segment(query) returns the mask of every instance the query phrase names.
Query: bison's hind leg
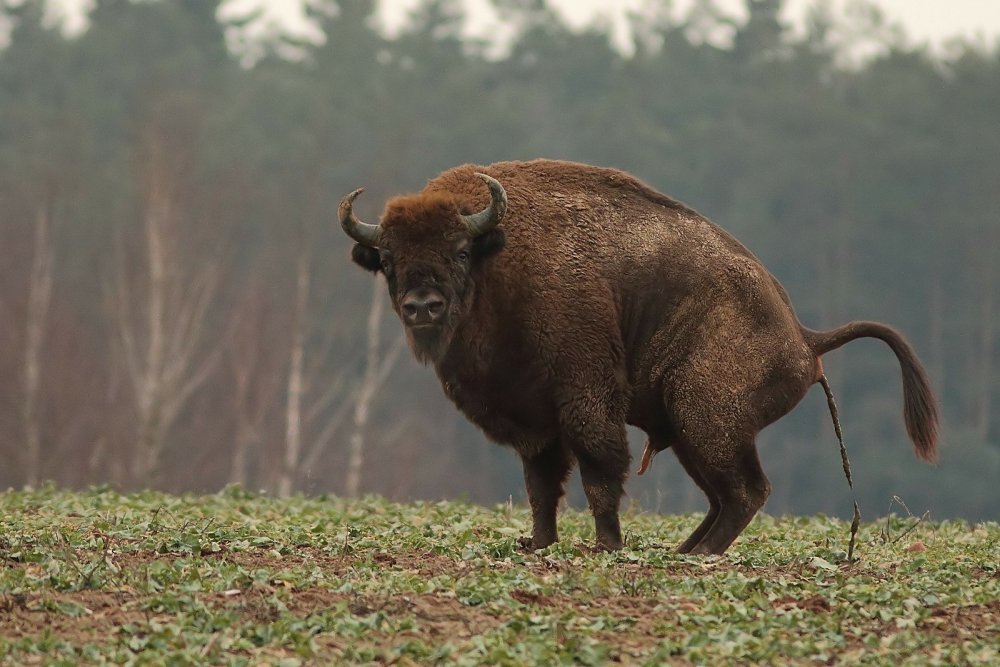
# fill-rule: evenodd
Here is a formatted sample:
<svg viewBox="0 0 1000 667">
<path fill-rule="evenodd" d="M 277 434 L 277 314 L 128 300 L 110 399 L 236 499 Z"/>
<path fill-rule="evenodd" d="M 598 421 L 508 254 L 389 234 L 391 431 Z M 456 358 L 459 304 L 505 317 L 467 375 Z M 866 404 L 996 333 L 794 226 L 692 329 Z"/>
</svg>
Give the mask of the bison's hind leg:
<svg viewBox="0 0 1000 667">
<path fill-rule="evenodd" d="M 718 518 L 721 506 L 721 498 L 707 478 L 701 471 L 697 464 L 697 459 L 689 454 L 687 447 L 683 443 L 679 446 L 675 443 L 673 450 L 683 468 L 706 496 L 709 502 L 709 508 L 704 518 L 693 532 L 676 550 L 680 553 L 689 553 L 703 538 Z"/>
<path fill-rule="evenodd" d="M 761 466 L 755 442 L 758 430 L 789 412 L 807 391 L 812 378 L 799 370 L 807 365 L 776 362 L 770 365 L 769 381 L 753 390 L 741 389 L 742 382 L 735 376 L 729 386 L 699 382 L 692 372 L 683 384 L 686 388 L 672 407 L 674 420 L 680 427 L 680 435 L 674 448 L 682 465 L 709 498 L 710 508 L 705 520 L 679 548 L 681 552 L 722 554 L 749 523 L 769 497 L 771 486 Z"/>
<path fill-rule="evenodd" d="M 689 476 L 709 499 L 709 509 L 705 517 L 695 530 L 676 550 L 680 553 L 688 553 L 705 535 L 718 517 L 721 505 L 720 496 L 702 473 L 697 464 L 697 458 L 690 453 L 687 445 L 675 434 L 670 434 L 669 429 L 655 432 L 649 433 L 644 455 L 642 473 L 648 465 L 646 457 L 652 452 L 658 452 L 668 449 L 672 449 L 677 458 Z"/>
<path fill-rule="evenodd" d="M 677 550 L 682 553 L 705 554 L 722 554 L 751 521 L 770 495 L 771 486 L 760 465 L 753 437 L 733 438 L 719 434 L 703 440 L 700 434 L 691 434 L 675 447 L 679 459 L 694 480 L 708 496 L 710 508 L 704 520 Z"/>
</svg>

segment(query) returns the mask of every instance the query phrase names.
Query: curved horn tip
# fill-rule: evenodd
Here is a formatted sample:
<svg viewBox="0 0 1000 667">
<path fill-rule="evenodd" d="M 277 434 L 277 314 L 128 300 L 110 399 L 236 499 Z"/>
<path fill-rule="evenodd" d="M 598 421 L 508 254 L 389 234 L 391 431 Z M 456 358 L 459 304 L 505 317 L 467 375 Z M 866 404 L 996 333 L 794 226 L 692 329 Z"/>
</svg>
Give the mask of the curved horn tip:
<svg viewBox="0 0 1000 667">
<path fill-rule="evenodd" d="M 472 174 L 484 180 L 490 191 L 490 205 L 475 215 L 465 216 L 466 222 L 472 224 L 473 231 L 477 234 L 485 233 L 500 223 L 507 211 L 507 192 L 498 180 L 487 174 L 477 171 Z"/>
<path fill-rule="evenodd" d="M 492 177 L 480 172 L 474 172 L 475 175 L 485 181 L 490 191 L 491 203 L 484 209 L 476 214 L 461 216 L 472 237 L 480 236 L 496 227 L 506 213 L 507 205 L 507 195 L 501 183 Z"/>
<path fill-rule="evenodd" d="M 363 187 L 355 190 L 342 199 L 338 208 L 338 215 L 343 230 L 358 243 L 372 247 L 377 246 L 381 232 L 379 225 L 370 225 L 359 220 L 354 214 L 352 209 L 353 201 L 364 191 Z"/>
<path fill-rule="evenodd" d="M 497 191 L 506 198 L 506 194 L 501 184 L 494 178 L 482 172 L 474 172 L 474 175 L 480 178 L 489 186 L 491 190 Z"/>
<path fill-rule="evenodd" d="M 342 198 L 341 205 L 347 204 L 351 204 L 359 195 L 365 191 L 365 187 L 359 187 Z"/>
</svg>

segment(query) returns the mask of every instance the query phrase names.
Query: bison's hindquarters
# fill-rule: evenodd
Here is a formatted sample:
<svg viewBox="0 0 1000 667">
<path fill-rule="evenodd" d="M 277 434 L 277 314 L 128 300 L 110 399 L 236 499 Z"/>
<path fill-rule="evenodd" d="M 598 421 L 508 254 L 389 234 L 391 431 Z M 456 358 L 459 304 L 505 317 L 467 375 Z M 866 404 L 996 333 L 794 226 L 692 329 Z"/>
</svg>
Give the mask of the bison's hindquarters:
<svg viewBox="0 0 1000 667">
<path fill-rule="evenodd" d="M 771 486 L 761 466 L 756 447 L 756 435 L 765 426 L 785 415 L 798 404 L 814 380 L 815 358 L 804 343 L 789 346 L 769 344 L 773 331 L 750 343 L 749 348 L 760 351 L 750 360 L 744 351 L 747 342 L 734 333 L 728 340 L 718 335 L 713 343 L 692 353 L 678 372 L 672 376 L 674 391 L 664 397 L 664 403 L 676 436 L 671 446 L 686 471 L 708 497 L 710 507 L 705 519 L 679 548 L 680 553 L 722 554 L 747 526 L 769 497 Z"/>
</svg>

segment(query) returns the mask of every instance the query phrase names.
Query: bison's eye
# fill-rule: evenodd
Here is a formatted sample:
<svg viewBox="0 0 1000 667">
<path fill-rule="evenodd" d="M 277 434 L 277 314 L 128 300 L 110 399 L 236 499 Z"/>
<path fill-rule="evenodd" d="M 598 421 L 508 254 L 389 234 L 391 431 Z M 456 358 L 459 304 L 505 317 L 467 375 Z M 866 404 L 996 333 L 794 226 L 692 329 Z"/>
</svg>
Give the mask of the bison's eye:
<svg viewBox="0 0 1000 667">
<path fill-rule="evenodd" d="M 470 256 L 468 250 L 460 250 L 456 255 L 458 260 L 462 262 L 467 262 Z"/>
<path fill-rule="evenodd" d="M 386 275 L 390 275 L 392 271 L 392 266 L 391 262 L 387 259 L 383 258 L 381 261 L 381 266 L 382 270 Z"/>
</svg>

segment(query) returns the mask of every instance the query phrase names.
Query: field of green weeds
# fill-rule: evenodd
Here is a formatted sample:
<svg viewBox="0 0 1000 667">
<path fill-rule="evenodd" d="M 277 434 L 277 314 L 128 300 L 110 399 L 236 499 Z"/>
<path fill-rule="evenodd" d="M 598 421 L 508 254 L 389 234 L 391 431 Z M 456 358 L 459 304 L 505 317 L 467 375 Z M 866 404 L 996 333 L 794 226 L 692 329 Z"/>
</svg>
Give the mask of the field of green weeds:
<svg viewBox="0 0 1000 667">
<path fill-rule="evenodd" d="M 529 514 L 523 507 L 484 508 L 456 502 L 397 504 L 375 498 L 354 501 L 332 498 L 277 499 L 231 490 L 213 496 L 122 495 L 106 490 L 77 493 L 47 490 L 0 493 L 0 660 L 5 664 L 387 664 L 787 664 L 1000 664 L 1000 525 L 925 521 L 895 517 L 861 525 L 857 562 L 845 562 L 849 525 L 830 518 L 758 518 L 723 558 L 682 556 L 672 550 L 698 522 L 697 516 L 662 516 L 631 510 L 623 517 L 627 547 L 615 554 L 591 552 L 592 523 L 584 511 L 561 513 L 561 542 L 536 554 L 519 551 L 515 538 L 529 532 Z"/>
</svg>

